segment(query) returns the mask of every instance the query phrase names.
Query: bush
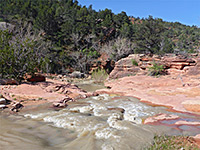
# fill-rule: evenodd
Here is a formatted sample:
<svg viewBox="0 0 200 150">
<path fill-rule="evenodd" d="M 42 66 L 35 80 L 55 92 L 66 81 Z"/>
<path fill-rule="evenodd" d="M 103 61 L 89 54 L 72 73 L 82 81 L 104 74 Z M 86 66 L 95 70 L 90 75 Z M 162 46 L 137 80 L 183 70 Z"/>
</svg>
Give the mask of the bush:
<svg viewBox="0 0 200 150">
<path fill-rule="evenodd" d="M 184 150 L 198 150 L 199 148 L 195 145 L 194 144 L 194 140 L 192 138 L 185 136 L 169 136 L 164 135 L 160 136 L 155 136 L 154 139 L 154 143 L 148 148 L 146 149 L 151 150 L 179 150 L 183 149 Z"/>
<path fill-rule="evenodd" d="M 158 63 L 153 62 L 153 66 L 151 67 L 149 67 L 149 75 L 152 76 L 156 76 L 164 74 L 164 66 L 163 65 L 159 65 Z"/>
<path fill-rule="evenodd" d="M 132 59 L 132 63 L 134 66 L 138 66 L 138 62 L 134 59 Z"/>
<path fill-rule="evenodd" d="M 37 35 L 31 31 L 31 28 L 27 23 L 26 26 L 17 28 L 13 33 L 11 33 L 6 30 L 4 31 L 0 30 L 0 78 L 12 78 L 20 81 L 26 73 L 33 73 L 39 70 L 45 70 L 47 59 L 45 55 L 45 49 L 47 48 L 47 44 L 43 45 L 41 36 L 38 33 Z"/>
<path fill-rule="evenodd" d="M 94 82 L 100 83 L 105 81 L 108 76 L 108 73 L 103 69 L 99 69 L 101 68 L 98 69 L 93 71 L 91 77 L 92 75 L 92 78 L 96 81 Z"/>
<path fill-rule="evenodd" d="M 117 61 L 128 56 L 129 54 L 133 54 L 134 53 L 135 45 L 135 44 L 128 39 L 119 37 L 114 40 L 110 41 L 106 44 L 101 47 L 100 52 L 101 53 L 106 53 L 109 57 L 110 58 L 116 62 Z"/>
</svg>

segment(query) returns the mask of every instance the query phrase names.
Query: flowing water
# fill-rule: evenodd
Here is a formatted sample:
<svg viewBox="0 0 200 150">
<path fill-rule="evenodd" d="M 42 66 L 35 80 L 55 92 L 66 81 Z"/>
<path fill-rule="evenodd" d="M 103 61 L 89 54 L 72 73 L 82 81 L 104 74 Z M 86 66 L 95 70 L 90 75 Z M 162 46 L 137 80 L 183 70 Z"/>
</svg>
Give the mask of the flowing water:
<svg viewBox="0 0 200 150">
<path fill-rule="evenodd" d="M 194 135 L 198 133 L 200 129 L 200 127 L 181 126 L 178 130 L 172 126 L 168 126 L 158 125 L 154 126 L 141 124 L 146 117 L 161 113 L 165 113 L 172 114 L 172 112 L 167 112 L 164 107 L 152 107 L 140 102 L 136 99 L 131 97 L 120 97 L 116 95 L 108 95 L 104 94 L 94 97 L 92 97 L 73 103 L 66 108 L 61 110 L 45 109 L 38 109 L 37 111 L 24 113 L 17 116 L 0 114 L 1 119 L 0 122 L 0 148 L 8 150 L 55 150 L 121 150 L 136 150 L 144 148 L 151 142 L 155 134 L 160 134 L 162 133 L 172 135 L 184 134 L 189 135 Z M 175 113 L 175 114 L 191 120 L 200 120 L 200 118 L 183 114 Z M 170 122 L 165 122 L 163 123 L 170 124 Z"/>
</svg>

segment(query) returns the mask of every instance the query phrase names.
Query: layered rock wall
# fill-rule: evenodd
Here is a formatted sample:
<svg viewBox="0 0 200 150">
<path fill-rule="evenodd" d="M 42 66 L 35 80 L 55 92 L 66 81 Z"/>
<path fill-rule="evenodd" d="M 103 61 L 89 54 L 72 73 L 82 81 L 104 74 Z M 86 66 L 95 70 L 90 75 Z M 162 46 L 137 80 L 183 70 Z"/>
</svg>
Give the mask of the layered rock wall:
<svg viewBox="0 0 200 150">
<path fill-rule="evenodd" d="M 141 74 L 144 75 L 148 73 L 149 67 L 151 67 L 153 65 L 153 61 L 154 62 L 160 65 L 163 65 L 163 69 L 164 68 L 166 73 L 168 74 L 185 73 L 189 72 L 191 74 L 200 74 L 200 55 L 198 54 L 195 55 L 197 56 L 192 56 L 192 55 L 187 57 L 182 55 L 177 55 L 177 56 L 173 54 L 169 54 L 162 57 L 155 55 L 152 56 L 140 54 L 132 54 L 127 57 L 122 59 L 115 63 L 115 67 L 109 76 L 110 79 L 114 79 L 123 77 L 128 76 L 137 75 Z M 133 63 L 133 61 L 138 63 L 137 64 Z"/>
</svg>

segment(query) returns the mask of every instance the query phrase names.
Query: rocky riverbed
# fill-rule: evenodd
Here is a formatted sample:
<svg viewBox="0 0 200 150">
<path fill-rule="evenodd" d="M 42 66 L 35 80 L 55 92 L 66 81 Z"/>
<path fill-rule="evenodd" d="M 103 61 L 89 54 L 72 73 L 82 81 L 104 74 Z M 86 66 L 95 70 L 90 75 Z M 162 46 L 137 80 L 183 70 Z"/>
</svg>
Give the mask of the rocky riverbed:
<svg viewBox="0 0 200 150">
<path fill-rule="evenodd" d="M 127 95 L 121 92 L 126 86 L 121 84 L 121 91 L 112 91 L 113 89 L 110 83 L 106 83 L 107 87 L 109 85 L 111 89 L 107 90 L 97 90 L 100 95 L 99 96 L 90 89 L 92 84 L 94 89 L 103 88 L 102 86 L 93 84 L 90 82 L 79 82 L 79 86 L 84 88 L 85 90 L 80 89 L 76 86 L 65 82 L 53 81 L 48 79 L 46 83 L 28 84 L 24 84 L 17 86 L 3 86 L 4 95 L 13 100 L 19 102 L 24 106 L 22 110 L 19 111 L 17 116 L 10 115 L 6 115 L 9 109 L 1 110 L 1 127 L 2 129 L 0 135 L 1 139 L 0 145 L 7 149 L 18 149 L 30 147 L 40 149 L 90 149 L 104 149 L 102 150 L 111 149 L 140 149 L 149 145 L 152 141 L 155 134 L 182 135 L 189 135 L 198 137 L 198 135 L 200 128 L 200 118 L 197 114 L 196 116 L 190 114 L 166 111 L 166 107 L 156 106 L 154 105 L 150 106 L 133 97 L 136 95 Z M 66 102 L 65 109 L 58 109 L 52 105 L 67 97 L 73 98 L 73 100 Z M 56 88 L 59 84 L 62 88 L 65 84 L 72 87 L 73 90 L 78 90 L 78 94 L 66 93 L 67 88 L 59 89 Z M 138 90 L 141 90 L 142 86 L 138 86 Z M 10 143 L 9 148 L 6 143 Z M 142 76 L 138 77 L 141 81 Z M 6 92 L 13 93 L 11 94 L 6 94 Z M 106 92 L 110 94 L 101 94 Z M 146 82 L 148 77 L 146 77 Z"/>
<path fill-rule="evenodd" d="M 199 62 L 194 66 L 187 71 L 176 69 L 175 73 L 166 76 L 154 77 L 144 75 L 146 71 L 141 70 L 137 73 L 117 79 L 112 79 L 113 73 L 110 74 L 110 79 L 105 82 L 105 86 L 95 84 L 90 80 L 77 80 L 76 85 L 71 83 L 72 80 L 64 76 L 56 76 L 56 80 L 48 79 L 44 82 L 36 82 L 34 83 L 26 82 L 19 85 L 0 85 L 1 94 L 0 105 L 1 106 L 0 115 L 1 119 L 0 146 L 6 149 L 23 149 L 29 147 L 36 149 L 80 149 L 87 150 L 100 149 L 104 150 L 113 149 L 136 149 L 140 149 L 149 145 L 152 141 L 155 134 L 182 135 L 189 135 L 194 138 L 195 144 L 200 146 L 199 129 L 200 131 L 200 87 Z M 116 72 L 116 68 L 112 71 Z"/>
</svg>

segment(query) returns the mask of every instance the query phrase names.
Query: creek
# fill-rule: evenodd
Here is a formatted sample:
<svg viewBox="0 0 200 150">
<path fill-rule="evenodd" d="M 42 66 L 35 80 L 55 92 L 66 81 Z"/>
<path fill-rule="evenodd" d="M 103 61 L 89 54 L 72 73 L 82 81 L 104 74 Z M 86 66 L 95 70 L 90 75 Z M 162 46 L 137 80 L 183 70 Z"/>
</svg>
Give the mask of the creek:
<svg viewBox="0 0 200 150">
<path fill-rule="evenodd" d="M 147 147 L 152 141 L 155 134 L 180 135 L 194 135 L 199 133 L 200 127 L 198 126 L 179 126 L 179 128 L 169 125 L 173 122 L 167 121 L 164 122 L 170 126 L 160 124 L 156 125 L 144 125 L 143 120 L 148 117 L 159 113 L 174 114 L 190 120 L 200 121 L 200 117 L 187 114 L 166 111 L 166 107 L 153 107 L 140 102 L 138 99 L 131 97 L 125 97 L 112 94 L 111 95 L 103 94 L 101 95 L 80 100 L 72 103 L 65 109 L 57 110 L 51 108 L 43 109 L 45 106 L 38 107 L 38 109 L 30 112 L 19 113 L 19 115 L 7 115 L 0 112 L 0 148 L 8 150 L 52 150 L 134 150 L 134 149 L 138 150 Z M 80 84 L 79 86 L 86 90 L 91 91 L 102 87 L 98 85 Z"/>
</svg>

